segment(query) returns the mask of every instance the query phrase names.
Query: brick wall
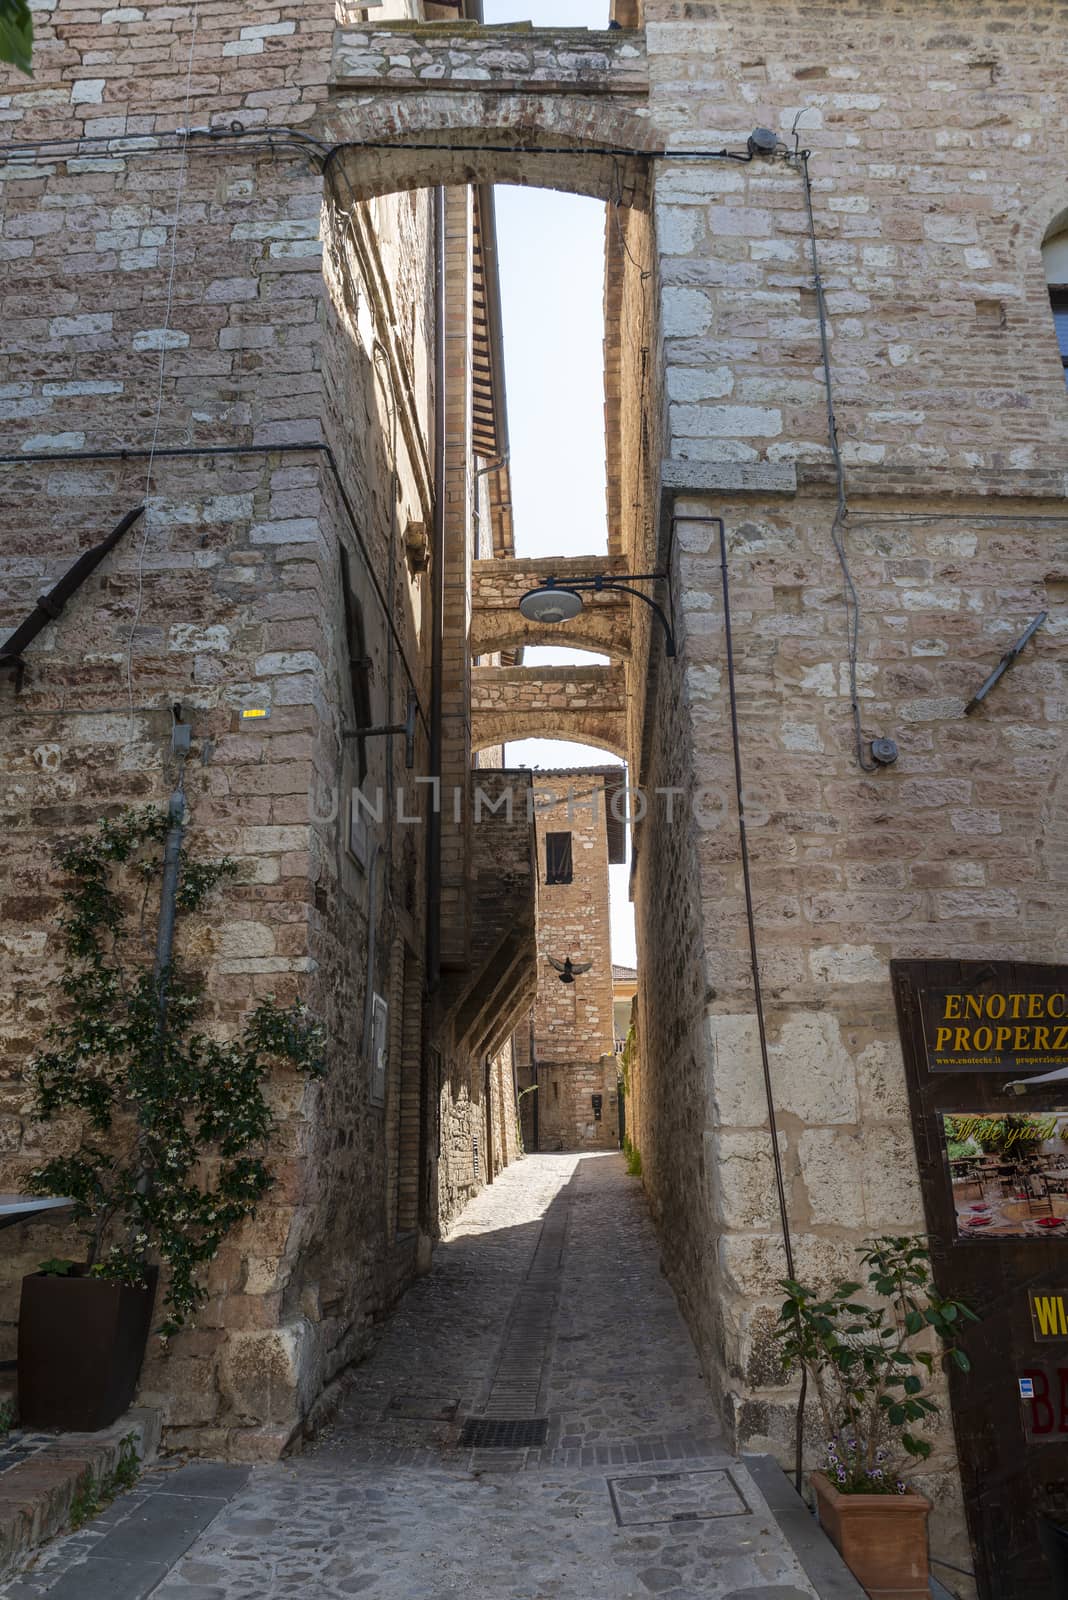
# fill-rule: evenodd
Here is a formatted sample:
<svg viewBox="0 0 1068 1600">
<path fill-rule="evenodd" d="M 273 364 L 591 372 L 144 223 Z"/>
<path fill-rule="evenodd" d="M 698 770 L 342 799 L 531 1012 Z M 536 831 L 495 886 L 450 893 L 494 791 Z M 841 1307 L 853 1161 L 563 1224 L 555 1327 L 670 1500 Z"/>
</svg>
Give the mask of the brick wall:
<svg viewBox="0 0 1068 1600">
<path fill-rule="evenodd" d="M 291 137 L 266 146 L 253 131 L 268 123 L 308 124 L 324 100 L 334 9 L 219 7 L 198 19 L 157 4 L 114 15 L 64 4 L 38 14 L 36 77 L 2 83 L 7 138 L 128 137 L 140 145 L 48 146 L 0 169 L 0 248 L 6 259 L 0 399 L 1 465 L 0 630 L 12 629 L 75 558 L 143 499 L 147 515 L 28 653 L 24 680 L 0 679 L 0 806 L 9 843 L 0 869 L 2 1182 L 11 1189 L 53 1144 L 29 1118 L 24 1066 L 40 1042 L 58 957 L 52 843 L 130 802 L 163 802 L 171 789 L 170 708 L 179 702 L 194 734 L 187 779 L 191 851 L 236 856 L 241 879 L 181 941 L 184 954 L 205 971 L 211 1020 L 231 1028 L 259 996 L 304 997 L 328 1027 L 332 1071 L 322 1085 L 273 1082 L 275 1189 L 210 1269 L 210 1298 L 195 1328 L 149 1356 L 142 1396 L 162 1405 L 173 1442 L 240 1455 L 276 1454 L 367 1342 L 371 1326 L 428 1256 L 430 1241 L 468 1180 L 474 1112 L 463 1110 L 464 1138 L 453 1141 L 454 1103 L 429 1085 L 435 1030 L 424 1022 L 425 829 L 397 819 L 420 809 L 399 739 L 368 741 L 365 791 L 382 818 L 354 850 L 348 798 L 356 777 L 340 555 L 347 551 L 355 601 L 362 607 L 372 722 L 403 721 L 410 686 L 428 708 L 429 578 L 406 560 L 406 529 L 431 522 L 432 302 L 429 195 L 389 195 L 362 207 Z M 52 1224 L 8 1233 L 9 1272 L 0 1302 L 0 1341 L 12 1349 L 19 1274 L 46 1255 L 78 1253 L 72 1232 Z M 373 1097 L 364 1026 L 369 991 L 390 1004 L 389 1067 L 384 1097 Z M 482 1119 L 481 1064 L 440 1035 L 441 1081 Z M 493 1069 L 497 1116 L 487 1124 L 502 1162 L 514 1149 L 503 1060 Z M 226 127 L 226 138 L 177 140 L 173 128 Z M 271 719 L 243 729 L 240 710 L 269 707 Z M 422 724 L 417 769 L 427 767 Z"/>
</svg>

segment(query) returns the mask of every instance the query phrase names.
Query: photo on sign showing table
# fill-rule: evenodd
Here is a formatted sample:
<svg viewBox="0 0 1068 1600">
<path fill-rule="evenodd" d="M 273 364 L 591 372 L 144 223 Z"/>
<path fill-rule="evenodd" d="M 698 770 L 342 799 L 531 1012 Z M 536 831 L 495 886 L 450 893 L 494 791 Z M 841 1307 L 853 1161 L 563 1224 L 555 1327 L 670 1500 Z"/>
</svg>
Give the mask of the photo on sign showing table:
<svg viewBox="0 0 1068 1600">
<path fill-rule="evenodd" d="M 959 1239 L 1068 1235 L 1068 1111 L 1014 1114 L 957 1112 L 944 1115 L 943 1122 Z"/>
</svg>

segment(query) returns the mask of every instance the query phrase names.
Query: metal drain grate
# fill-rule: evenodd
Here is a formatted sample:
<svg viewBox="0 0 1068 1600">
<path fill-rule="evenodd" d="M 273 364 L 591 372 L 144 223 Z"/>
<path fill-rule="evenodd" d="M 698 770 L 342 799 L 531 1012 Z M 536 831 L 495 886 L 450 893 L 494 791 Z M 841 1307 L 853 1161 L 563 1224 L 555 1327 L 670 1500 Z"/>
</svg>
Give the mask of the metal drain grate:
<svg viewBox="0 0 1068 1600">
<path fill-rule="evenodd" d="M 469 1418 L 464 1423 L 459 1442 L 461 1448 L 497 1449 L 532 1447 L 543 1445 L 547 1439 L 548 1419 L 511 1419 L 505 1420 Z"/>
</svg>

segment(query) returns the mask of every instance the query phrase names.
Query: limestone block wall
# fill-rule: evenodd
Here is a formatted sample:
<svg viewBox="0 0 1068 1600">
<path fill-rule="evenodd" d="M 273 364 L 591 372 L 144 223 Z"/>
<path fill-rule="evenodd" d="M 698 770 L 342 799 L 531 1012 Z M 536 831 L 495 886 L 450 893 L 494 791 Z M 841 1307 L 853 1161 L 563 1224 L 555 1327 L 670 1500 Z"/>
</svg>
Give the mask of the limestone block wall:
<svg viewBox="0 0 1068 1600">
<path fill-rule="evenodd" d="M 542 93 L 581 93 L 644 94 L 648 86 L 643 37 L 639 34 L 585 29 L 532 29 L 528 26 L 483 27 L 459 24 L 453 29 L 435 23 L 418 27 L 399 25 L 338 28 L 333 45 L 333 82 L 343 90 L 389 87 L 392 93 L 432 88 L 468 90 L 474 85 L 490 85 L 497 92 L 527 89 Z"/>
<path fill-rule="evenodd" d="M 533 737 L 563 738 L 621 754 L 625 748 L 626 676 L 621 666 L 510 668 L 479 667 L 472 669 L 471 686 L 472 741 L 475 748 Z"/>
<path fill-rule="evenodd" d="M 655 210 L 665 386 L 661 559 L 671 559 L 681 644 L 677 663 L 659 662 L 642 745 L 648 783 L 685 791 L 673 821 L 643 828 L 638 847 L 642 1159 L 667 1261 L 734 1435 L 788 1452 L 790 1409 L 769 1336 L 783 1260 L 760 1075 L 740 869 L 716 529 L 700 518 L 725 517 L 729 533 L 734 643 L 759 951 L 794 1247 L 801 1276 L 821 1281 L 850 1272 L 856 1244 L 875 1231 L 923 1229 L 888 965 L 898 955 L 1059 959 L 1067 911 L 1056 861 L 1064 759 L 1063 575 L 1068 408 L 1041 266 L 1040 242 L 1067 202 L 1058 156 L 1066 121 L 1059 7 L 1034 3 L 1012 18 L 987 3 L 836 6 L 803 2 L 735 9 L 649 1 L 646 10 L 653 119 L 667 146 L 740 149 L 754 125 L 777 129 L 786 148 L 777 161 L 658 163 Z M 856 674 L 864 759 L 873 736 L 893 737 L 901 754 L 893 768 L 864 773 L 855 758 L 842 570 L 831 533 L 837 506 L 803 173 L 789 158 L 795 124 L 809 162 L 848 515 L 840 525 L 861 607 Z M 942 1428 L 924 1485 L 936 1498 L 934 1536 L 946 1558 L 967 1566 L 950 1432 Z M 1051 617 L 1026 656 L 974 718 L 963 707 L 1009 644 L 1046 607 Z"/>
</svg>

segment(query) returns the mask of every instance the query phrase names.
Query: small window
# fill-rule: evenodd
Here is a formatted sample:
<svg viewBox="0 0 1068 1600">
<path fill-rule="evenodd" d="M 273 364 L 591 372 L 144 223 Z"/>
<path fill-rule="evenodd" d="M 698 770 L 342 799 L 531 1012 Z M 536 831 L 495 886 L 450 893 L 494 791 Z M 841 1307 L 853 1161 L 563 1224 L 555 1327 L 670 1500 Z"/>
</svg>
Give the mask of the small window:
<svg viewBox="0 0 1068 1600">
<path fill-rule="evenodd" d="M 1068 286 L 1061 288 L 1051 288 L 1050 297 L 1058 343 L 1065 374 L 1066 383 L 1068 383 Z"/>
<path fill-rule="evenodd" d="M 370 1097 L 373 1104 L 381 1105 L 385 1103 L 387 1077 L 389 1042 L 388 1030 L 389 1024 L 389 1008 L 386 999 L 375 993 L 372 1000 L 370 1083 Z"/>
<path fill-rule="evenodd" d="M 353 589 L 348 553 L 343 546 L 340 552 L 346 640 L 346 670 L 349 689 L 349 709 L 355 728 L 366 728 L 372 724 L 371 703 L 371 662 L 367 648 L 362 606 Z M 365 739 L 352 740 L 356 756 L 357 784 L 362 785 L 367 774 L 367 752 Z"/>
<path fill-rule="evenodd" d="M 1064 228 L 1063 219 L 1047 237 L 1042 247 L 1043 263 L 1053 316 L 1056 337 L 1066 381 L 1068 383 L 1068 229 Z"/>
<path fill-rule="evenodd" d="M 546 857 L 545 882 L 549 884 L 570 884 L 573 879 L 572 836 L 571 832 L 547 833 L 545 837 Z"/>
</svg>

